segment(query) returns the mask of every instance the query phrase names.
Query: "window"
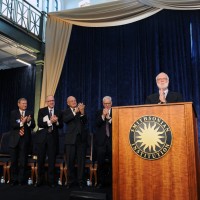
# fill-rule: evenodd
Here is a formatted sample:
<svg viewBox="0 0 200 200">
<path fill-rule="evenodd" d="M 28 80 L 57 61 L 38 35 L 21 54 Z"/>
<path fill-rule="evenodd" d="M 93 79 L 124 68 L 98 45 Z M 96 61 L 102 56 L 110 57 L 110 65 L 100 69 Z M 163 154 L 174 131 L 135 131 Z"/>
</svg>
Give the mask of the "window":
<svg viewBox="0 0 200 200">
<path fill-rule="evenodd" d="M 54 4 L 55 6 L 55 11 L 58 11 L 58 0 L 55 0 Z"/>
<path fill-rule="evenodd" d="M 49 0 L 46 0 L 44 8 L 47 13 L 49 12 Z"/>
</svg>

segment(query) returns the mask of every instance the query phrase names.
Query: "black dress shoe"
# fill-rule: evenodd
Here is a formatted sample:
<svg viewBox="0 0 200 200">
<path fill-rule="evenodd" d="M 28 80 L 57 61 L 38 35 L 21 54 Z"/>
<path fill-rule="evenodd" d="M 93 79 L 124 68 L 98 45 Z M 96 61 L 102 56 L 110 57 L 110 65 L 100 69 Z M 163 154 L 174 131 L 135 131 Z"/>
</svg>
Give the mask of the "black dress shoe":
<svg viewBox="0 0 200 200">
<path fill-rule="evenodd" d="M 40 187 L 42 185 L 41 182 L 36 182 L 34 185 L 34 187 Z"/>
<path fill-rule="evenodd" d="M 67 190 L 68 189 L 72 188 L 75 184 L 74 182 L 68 182 L 66 186 Z"/>
<path fill-rule="evenodd" d="M 82 189 L 83 189 L 83 183 L 79 183 L 79 188 Z"/>
<path fill-rule="evenodd" d="M 17 184 L 18 182 L 17 181 L 13 181 L 9 184 L 12 186 L 18 185 Z"/>
<path fill-rule="evenodd" d="M 68 189 L 72 186 L 69 184 L 67 184 L 66 187 Z"/>
<path fill-rule="evenodd" d="M 50 184 L 48 185 L 52 188 L 55 188 L 55 184 Z"/>
<path fill-rule="evenodd" d="M 97 185 L 98 190 L 99 189 L 103 187 L 103 185 L 101 183 Z"/>
</svg>

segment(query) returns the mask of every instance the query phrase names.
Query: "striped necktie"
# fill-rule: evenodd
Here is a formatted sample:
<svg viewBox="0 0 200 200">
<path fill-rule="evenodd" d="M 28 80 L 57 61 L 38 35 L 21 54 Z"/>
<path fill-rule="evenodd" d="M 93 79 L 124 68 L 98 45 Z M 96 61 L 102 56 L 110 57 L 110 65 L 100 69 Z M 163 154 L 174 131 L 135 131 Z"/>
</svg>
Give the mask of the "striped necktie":
<svg viewBox="0 0 200 200">
<path fill-rule="evenodd" d="M 20 126 L 20 131 L 19 132 L 20 136 L 23 136 L 24 134 L 24 126 L 22 126 L 21 128 Z M 24 111 L 22 111 L 20 118 L 20 123 L 24 118 Z"/>
</svg>

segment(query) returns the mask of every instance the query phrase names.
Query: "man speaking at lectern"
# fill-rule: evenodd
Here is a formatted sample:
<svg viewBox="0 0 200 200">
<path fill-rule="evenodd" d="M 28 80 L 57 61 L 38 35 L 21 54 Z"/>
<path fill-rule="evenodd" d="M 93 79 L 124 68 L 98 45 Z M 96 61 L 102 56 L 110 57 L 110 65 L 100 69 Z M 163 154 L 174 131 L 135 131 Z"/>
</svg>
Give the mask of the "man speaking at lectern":
<svg viewBox="0 0 200 200">
<path fill-rule="evenodd" d="M 181 94 L 177 92 L 173 92 L 168 90 L 169 80 L 169 78 L 167 74 L 163 72 L 161 72 L 156 76 L 156 80 L 157 86 L 159 90 L 159 92 L 151 95 L 146 98 L 146 104 L 159 104 L 172 103 L 181 102 L 183 101 L 182 96 Z"/>
</svg>

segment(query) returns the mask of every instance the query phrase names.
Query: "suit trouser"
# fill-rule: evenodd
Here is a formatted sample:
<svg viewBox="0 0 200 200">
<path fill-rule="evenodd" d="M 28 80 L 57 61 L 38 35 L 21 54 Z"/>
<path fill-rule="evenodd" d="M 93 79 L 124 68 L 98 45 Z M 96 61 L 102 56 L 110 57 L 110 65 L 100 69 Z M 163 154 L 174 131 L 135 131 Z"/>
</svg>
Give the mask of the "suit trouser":
<svg viewBox="0 0 200 200">
<path fill-rule="evenodd" d="M 111 178 L 113 177 L 108 177 L 107 174 L 108 171 L 105 171 L 105 161 L 107 157 L 109 164 L 108 170 L 110 171 L 110 175 L 112 176 L 112 143 L 111 138 L 106 137 L 106 138 L 105 142 L 103 146 L 98 146 L 97 149 L 97 155 L 98 169 L 97 167 L 98 181 L 99 183 L 104 184 L 105 180 L 105 176 L 106 174 L 106 178 Z"/>
<path fill-rule="evenodd" d="M 81 136 L 79 133 L 76 138 L 76 140 L 75 144 L 66 144 L 65 149 L 66 160 L 68 171 L 68 183 L 70 184 L 74 182 L 75 182 L 75 163 L 77 163 L 77 178 L 79 183 L 81 183 L 83 181 L 84 175 L 85 159 L 86 151 L 86 144 L 81 142 Z"/>
<path fill-rule="evenodd" d="M 24 138 L 20 138 L 18 143 L 16 147 L 12 148 L 13 147 L 10 147 L 11 165 L 11 181 L 15 182 L 17 181 L 21 183 L 25 181 L 25 172 L 27 164 L 27 144 L 25 144 Z"/>
<path fill-rule="evenodd" d="M 45 170 L 44 167 L 46 159 L 46 155 L 47 156 L 48 168 L 48 181 L 50 184 L 54 184 L 55 174 L 55 169 L 56 151 L 56 145 L 54 139 L 51 134 L 50 132 L 48 136 L 48 133 L 43 143 L 39 143 L 38 146 L 38 182 L 42 183 L 41 182 L 43 181 L 44 171 Z"/>
</svg>

